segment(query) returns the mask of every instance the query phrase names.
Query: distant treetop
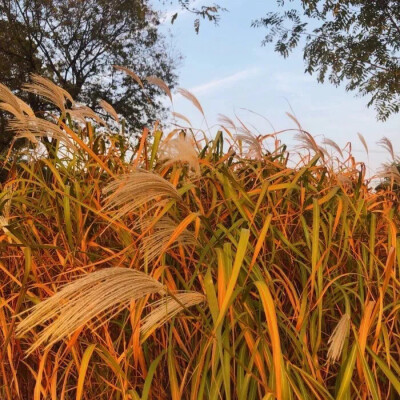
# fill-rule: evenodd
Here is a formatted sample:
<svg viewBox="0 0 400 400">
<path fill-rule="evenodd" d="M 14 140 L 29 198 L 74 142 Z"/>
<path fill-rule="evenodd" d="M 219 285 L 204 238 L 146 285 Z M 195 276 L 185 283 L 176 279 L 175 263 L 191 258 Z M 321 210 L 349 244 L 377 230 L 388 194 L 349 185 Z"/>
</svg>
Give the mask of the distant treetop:
<svg viewBox="0 0 400 400">
<path fill-rule="evenodd" d="M 274 42 L 276 51 L 285 57 L 300 44 L 305 43 L 304 52 L 304 59 L 306 66 L 306 72 L 317 75 L 319 83 L 327 80 L 337 86 L 343 82 L 347 91 L 357 91 L 360 95 L 369 97 L 368 106 L 373 106 L 377 112 L 378 119 L 385 120 L 392 114 L 400 111 L 400 1 L 393 0 L 301 0 L 302 9 L 287 9 L 280 12 L 270 12 L 263 18 L 253 21 L 252 25 L 256 27 L 265 27 L 269 30 L 262 44 Z M 293 1 L 278 0 L 279 5 L 282 6 Z"/>
</svg>

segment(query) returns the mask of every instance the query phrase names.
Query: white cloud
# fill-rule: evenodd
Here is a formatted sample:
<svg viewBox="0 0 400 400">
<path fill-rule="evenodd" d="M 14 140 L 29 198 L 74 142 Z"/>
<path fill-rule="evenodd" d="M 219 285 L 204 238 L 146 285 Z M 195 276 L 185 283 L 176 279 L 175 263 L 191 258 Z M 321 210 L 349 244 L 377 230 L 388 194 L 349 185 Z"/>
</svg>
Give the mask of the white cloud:
<svg viewBox="0 0 400 400">
<path fill-rule="evenodd" d="M 295 72 L 290 72 L 287 71 L 283 72 L 278 72 L 273 75 L 273 80 L 276 91 L 285 93 L 303 95 L 305 87 L 310 88 L 310 86 L 317 86 L 316 80 L 308 74 L 303 74 Z"/>
<path fill-rule="evenodd" d="M 191 88 L 190 91 L 195 94 L 201 94 L 208 93 L 214 90 L 229 87 L 236 83 L 250 78 L 255 76 L 260 72 L 260 68 L 256 67 L 246 69 L 225 77 L 213 80 L 208 82 Z"/>
</svg>

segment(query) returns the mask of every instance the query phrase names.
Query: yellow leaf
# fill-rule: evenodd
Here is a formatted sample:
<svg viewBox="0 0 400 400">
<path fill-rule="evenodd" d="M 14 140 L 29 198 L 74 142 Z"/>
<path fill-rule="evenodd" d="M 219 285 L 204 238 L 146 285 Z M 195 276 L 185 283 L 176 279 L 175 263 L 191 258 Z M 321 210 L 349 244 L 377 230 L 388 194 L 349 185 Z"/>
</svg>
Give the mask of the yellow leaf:
<svg viewBox="0 0 400 400">
<path fill-rule="evenodd" d="M 77 387 L 76 396 L 76 400 L 81 400 L 83 392 L 85 379 L 86 374 L 89 362 L 93 352 L 96 346 L 97 345 L 93 344 L 89 346 L 88 346 L 85 351 L 82 358 L 81 364 L 79 370 L 79 374 Z"/>
</svg>

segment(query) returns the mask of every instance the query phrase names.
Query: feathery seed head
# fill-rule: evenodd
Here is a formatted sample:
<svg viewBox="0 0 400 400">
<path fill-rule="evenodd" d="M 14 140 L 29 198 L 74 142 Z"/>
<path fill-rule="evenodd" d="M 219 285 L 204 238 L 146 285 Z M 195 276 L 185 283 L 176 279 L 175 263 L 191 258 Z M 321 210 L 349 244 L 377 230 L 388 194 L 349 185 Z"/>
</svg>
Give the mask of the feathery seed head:
<svg viewBox="0 0 400 400">
<path fill-rule="evenodd" d="M 392 160 L 395 160 L 395 157 L 393 145 L 391 141 L 386 137 L 384 137 L 378 142 L 378 146 L 379 145 L 389 152 L 389 153 L 391 156 Z"/>
<path fill-rule="evenodd" d="M 170 89 L 166 83 L 161 79 L 155 76 L 148 76 L 146 79 L 149 83 L 157 86 L 166 93 L 172 103 L 173 102 L 172 97 L 172 95 Z"/>
<path fill-rule="evenodd" d="M 194 145 L 194 141 L 190 139 L 187 135 L 185 136 L 180 134 L 176 137 L 172 139 L 167 140 L 161 145 L 160 150 L 160 159 L 167 165 L 177 162 L 187 163 L 191 169 L 193 169 L 198 176 L 200 173 L 200 167 L 199 163 L 198 154 L 196 150 Z"/>
<path fill-rule="evenodd" d="M 318 145 L 312 135 L 307 132 L 303 131 L 300 131 L 299 133 L 295 135 L 295 139 L 301 143 L 298 147 L 302 149 L 313 150 L 316 154 L 320 154 L 322 156 L 327 153 L 319 146 Z"/>
<path fill-rule="evenodd" d="M 262 148 L 260 141 L 251 133 L 250 132 L 246 132 L 246 133 L 235 135 L 236 141 L 240 141 L 246 145 L 247 149 L 247 153 L 248 157 L 257 159 L 258 160 L 262 159 L 263 155 Z"/>
<path fill-rule="evenodd" d="M 9 122 L 9 129 L 16 132 L 18 137 L 22 138 L 26 138 L 36 144 L 38 143 L 37 138 L 40 137 L 50 137 L 60 141 L 70 150 L 76 150 L 76 147 L 74 143 L 65 131 L 59 126 L 49 121 L 40 118 L 32 117 L 22 117 L 19 119 L 14 119 Z"/>
<path fill-rule="evenodd" d="M 170 240 L 178 225 L 170 217 L 164 216 L 156 223 L 152 229 L 152 232 L 143 238 L 140 246 L 143 253 L 149 262 L 153 261 L 163 254 L 168 248 L 173 248 L 180 245 L 185 246 L 196 244 L 196 240 L 194 234 L 186 229 L 184 229 L 173 243 L 169 243 Z M 142 224 L 142 230 L 144 231 L 150 227 L 151 219 L 149 219 Z"/>
<path fill-rule="evenodd" d="M 183 88 L 180 88 L 176 91 L 191 102 L 201 113 L 204 117 L 204 111 L 199 101 L 197 98 L 195 98 L 197 97 L 187 90 Z"/>
<path fill-rule="evenodd" d="M 184 121 L 190 126 L 192 126 L 192 125 L 189 119 L 184 115 L 180 113 L 174 112 L 172 112 L 172 114 L 175 118 L 180 119 Z"/>
<path fill-rule="evenodd" d="M 16 119 L 22 118 L 25 114 L 29 116 L 34 116 L 33 112 L 29 105 L 24 102 L 16 96 L 4 85 L 0 83 L 0 109 L 9 113 L 13 115 Z"/>
<path fill-rule="evenodd" d="M 343 159 L 343 153 L 341 149 L 338 145 L 337 143 L 332 140 L 328 138 L 326 138 L 323 140 L 323 144 L 327 145 L 335 149 L 340 155 Z"/>
<path fill-rule="evenodd" d="M 180 200 L 181 198 L 175 187 L 173 185 L 158 174 L 141 170 L 119 176 L 104 188 L 103 193 L 107 195 L 105 209 L 116 209 L 116 218 L 120 217 L 136 210 L 147 203 L 157 201 L 157 205 L 163 204 L 170 199 Z"/>
<path fill-rule="evenodd" d="M 77 104 L 71 109 L 67 110 L 67 111 L 70 115 L 72 119 L 85 125 L 87 123 L 86 119 L 90 119 L 93 120 L 100 125 L 106 126 L 107 125 L 105 121 L 101 118 L 90 108 L 84 105 L 79 104 Z"/>
<path fill-rule="evenodd" d="M 65 112 L 65 104 L 68 99 L 73 105 L 74 103 L 73 99 L 68 92 L 55 84 L 51 81 L 36 74 L 32 74 L 31 77 L 32 83 L 28 83 L 23 85 L 23 89 L 27 91 L 38 95 L 44 98 L 52 104 L 56 106 L 64 114 Z"/>
<path fill-rule="evenodd" d="M 205 301 L 205 297 L 203 294 L 196 292 L 184 292 L 171 296 L 166 296 L 158 301 L 152 303 L 153 310 L 143 319 L 143 323 L 140 330 L 142 335 L 142 340 L 145 340 L 151 333 L 155 329 L 159 327 L 185 309 L 199 304 Z"/>
<path fill-rule="evenodd" d="M 349 314 L 345 313 L 341 318 L 331 335 L 327 343 L 331 345 L 328 350 L 327 357 L 329 362 L 336 362 L 340 358 L 344 343 L 347 338 L 349 334 L 350 324 L 350 318 Z"/>
<path fill-rule="evenodd" d="M 384 164 L 382 169 L 381 170 L 377 175 L 377 177 L 387 179 L 394 183 L 398 185 L 400 185 L 400 172 L 396 164 L 390 163 L 392 164 Z"/>
<path fill-rule="evenodd" d="M 136 81 L 143 90 L 144 87 L 143 83 L 141 80 L 138 75 L 131 70 L 125 67 L 121 66 L 113 65 L 113 67 L 114 69 L 119 70 L 125 72 L 125 73 Z"/>
<path fill-rule="evenodd" d="M 104 313 L 110 310 L 117 310 L 126 306 L 130 301 L 139 299 L 151 294 L 158 293 L 165 294 L 164 286 L 158 281 L 146 274 L 139 271 L 126 268 L 113 267 L 91 273 L 65 286 L 61 290 L 51 297 L 28 310 L 30 314 L 18 325 L 16 335 L 22 336 L 28 333 L 34 327 L 45 324 L 54 319 L 54 321 L 47 325 L 40 333 L 37 340 L 28 351 L 33 351 L 44 343 L 49 347 L 56 342 L 71 334 L 80 327 L 96 317 L 104 316 Z"/>
<path fill-rule="evenodd" d="M 110 115 L 111 115 L 114 120 L 118 123 L 119 123 L 119 117 L 116 111 L 111 104 L 110 104 L 104 100 L 100 100 L 99 102 L 99 106 Z"/>
</svg>

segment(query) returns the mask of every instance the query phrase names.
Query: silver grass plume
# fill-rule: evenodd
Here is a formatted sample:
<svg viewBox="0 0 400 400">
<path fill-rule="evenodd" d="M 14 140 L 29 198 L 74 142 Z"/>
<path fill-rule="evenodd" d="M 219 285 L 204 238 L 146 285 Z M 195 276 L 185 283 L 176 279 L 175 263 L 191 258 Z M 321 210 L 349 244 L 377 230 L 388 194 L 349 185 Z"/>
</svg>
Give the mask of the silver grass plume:
<svg viewBox="0 0 400 400">
<path fill-rule="evenodd" d="M 195 244 L 196 240 L 194 234 L 186 229 L 183 230 L 173 243 L 169 243 L 170 239 L 178 225 L 169 217 L 164 216 L 153 225 L 155 226 L 151 228 L 151 220 L 149 219 L 142 224 L 142 231 L 146 231 L 147 229 L 151 229 L 151 233 L 143 237 L 140 246 L 142 252 L 145 256 L 148 262 L 155 260 L 159 257 L 169 248 L 174 248 L 180 245 L 187 246 Z"/>
<path fill-rule="evenodd" d="M 381 170 L 377 175 L 377 177 L 386 179 L 391 181 L 391 184 L 396 183 L 394 184 L 400 185 L 400 172 L 396 164 L 394 163 L 390 163 L 392 164 L 384 164 L 382 169 Z"/>
<path fill-rule="evenodd" d="M 147 203 L 157 201 L 157 205 L 162 204 L 171 199 L 180 200 L 181 198 L 177 190 L 173 185 L 158 174 L 141 170 L 136 171 L 118 176 L 103 189 L 103 193 L 107 195 L 105 210 L 116 209 L 116 218 L 120 217 L 136 210 Z"/>
<path fill-rule="evenodd" d="M 23 85 L 23 89 L 27 91 L 38 95 L 44 98 L 49 102 L 59 108 L 64 115 L 66 110 L 65 107 L 66 101 L 69 100 L 74 105 L 74 100 L 68 92 L 55 84 L 51 81 L 36 74 L 32 74 L 31 77 L 32 83 L 28 83 Z"/>
<path fill-rule="evenodd" d="M 65 286 L 53 296 L 31 308 L 20 315 L 30 314 L 18 324 L 16 332 L 17 336 L 24 336 L 33 328 L 39 325 L 48 324 L 39 334 L 29 351 L 30 353 L 45 343 L 48 348 L 58 341 L 70 335 L 80 327 L 96 317 L 102 317 L 107 311 L 120 309 L 131 301 L 136 300 L 155 293 L 166 294 L 165 287 L 159 282 L 143 272 L 126 268 L 113 267 L 91 273 Z"/>
<path fill-rule="evenodd" d="M 326 153 L 325 149 L 321 148 L 316 142 L 312 135 L 305 131 L 300 131 L 299 133 L 295 135 L 295 139 L 299 142 L 300 142 L 299 148 L 308 150 L 312 150 L 317 154 L 321 155 L 323 157 Z"/>
<path fill-rule="evenodd" d="M 248 131 L 248 132 L 241 134 L 235 135 L 235 140 L 240 141 L 246 145 L 247 149 L 247 156 L 251 158 L 254 158 L 258 160 L 262 159 L 262 147 L 260 142 L 253 134 Z"/>
<path fill-rule="evenodd" d="M 341 317 L 338 323 L 331 335 L 327 343 L 330 344 L 327 355 L 328 362 L 336 362 L 340 358 L 345 341 L 349 334 L 350 326 L 350 315 L 346 313 Z"/>
<path fill-rule="evenodd" d="M 192 126 L 192 125 L 189 119 L 184 115 L 180 113 L 174 112 L 172 112 L 173 117 L 179 119 L 183 120 L 184 121 L 190 126 Z"/>
<path fill-rule="evenodd" d="M 181 135 L 176 136 L 178 137 L 164 141 L 160 148 L 160 160 L 164 162 L 165 165 L 169 165 L 178 162 L 187 163 L 191 169 L 198 175 L 200 174 L 200 166 L 197 152 L 194 145 L 194 141 L 187 136 Z"/>
<path fill-rule="evenodd" d="M 154 330 L 162 325 L 185 309 L 199 304 L 205 301 L 205 297 L 203 294 L 196 292 L 182 292 L 172 296 L 166 296 L 157 301 L 152 303 L 153 310 L 143 319 L 140 331 L 142 335 L 142 340 L 145 340 L 152 332 Z"/>
<path fill-rule="evenodd" d="M 94 121 L 98 124 L 103 126 L 107 125 L 105 121 L 90 108 L 84 105 L 79 104 L 76 104 L 72 109 L 68 109 L 67 111 L 70 115 L 72 119 L 85 125 L 86 125 L 87 121 L 85 120 L 90 119 Z"/>
<path fill-rule="evenodd" d="M 391 141 L 386 137 L 383 137 L 377 144 L 379 145 L 389 152 L 393 161 L 395 160 L 395 157 L 393 145 Z"/>
<path fill-rule="evenodd" d="M 223 114 L 218 114 L 218 121 L 223 127 L 232 129 L 236 131 L 237 129 L 237 128 L 233 120 L 227 116 Z"/>
<path fill-rule="evenodd" d="M 343 159 L 343 153 L 341 149 L 337 143 L 332 140 L 328 138 L 326 138 L 323 140 L 323 144 L 327 145 L 335 149 L 340 155 Z"/>
<path fill-rule="evenodd" d="M 169 98 L 171 102 L 173 101 L 171 91 L 168 85 L 161 79 L 155 76 L 149 76 L 145 78 L 149 83 L 157 86 L 166 93 Z"/>
<path fill-rule="evenodd" d="M 123 71 L 125 73 L 137 82 L 142 89 L 144 89 L 144 87 L 143 83 L 137 74 L 135 73 L 131 70 L 125 67 L 116 65 L 113 65 L 113 68 L 117 70 Z"/>
<path fill-rule="evenodd" d="M 99 102 L 99 106 L 110 115 L 111 115 L 114 120 L 118 123 L 119 123 L 119 117 L 116 111 L 113 106 L 104 100 L 100 100 Z"/>
<path fill-rule="evenodd" d="M 74 143 L 67 133 L 58 125 L 46 120 L 40 118 L 32 117 L 22 117 L 18 119 L 14 119 L 9 122 L 9 128 L 17 133 L 17 137 L 22 138 L 27 138 L 34 143 L 38 143 L 37 138 L 44 137 L 50 137 L 54 139 L 59 140 L 70 150 L 73 151 L 77 149 Z"/>
<path fill-rule="evenodd" d="M 201 113 L 204 117 L 204 111 L 199 101 L 194 94 L 193 94 L 186 89 L 182 88 L 178 88 L 177 91 L 177 92 L 191 102 Z"/>
<path fill-rule="evenodd" d="M 16 96 L 4 85 L 0 83 L 0 109 L 7 112 L 11 114 L 18 119 L 24 117 L 25 115 L 30 116 L 34 116 L 33 110 L 31 109 L 29 105 L 24 102 Z"/>
</svg>

